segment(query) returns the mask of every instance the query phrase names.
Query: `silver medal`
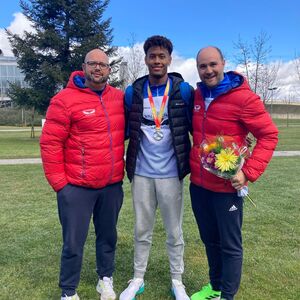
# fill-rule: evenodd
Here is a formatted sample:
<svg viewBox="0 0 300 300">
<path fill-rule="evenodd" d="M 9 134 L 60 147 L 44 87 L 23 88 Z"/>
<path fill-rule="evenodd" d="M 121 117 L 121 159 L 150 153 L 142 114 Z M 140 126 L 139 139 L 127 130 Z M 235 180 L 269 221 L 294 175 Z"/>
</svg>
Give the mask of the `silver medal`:
<svg viewBox="0 0 300 300">
<path fill-rule="evenodd" d="M 161 130 L 155 130 L 154 135 L 153 133 L 153 138 L 157 141 L 159 141 L 163 139 L 163 134 Z"/>
</svg>

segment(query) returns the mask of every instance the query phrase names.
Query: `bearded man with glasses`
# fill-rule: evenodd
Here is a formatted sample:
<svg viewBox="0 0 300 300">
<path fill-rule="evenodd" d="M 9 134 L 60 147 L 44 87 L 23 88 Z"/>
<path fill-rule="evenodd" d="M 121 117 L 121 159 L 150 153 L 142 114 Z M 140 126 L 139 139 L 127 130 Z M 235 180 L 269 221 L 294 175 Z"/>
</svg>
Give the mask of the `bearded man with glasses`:
<svg viewBox="0 0 300 300">
<path fill-rule="evenodd" d="M 125 123 L 123 103 L 123 92 L 110 86 L 107 82 L 110 74 L 110 67 L 107 55 L 98 48 L 88 52 L 82 65 L 83 71 L 76 71 L 71 74 L 67 87 L 52 98 L 47 114 L 40 141 L 42 160 L 46 178 L 52 187 L 57 193 L 58 210 L 60 222 L 62 226 L 63 244 L 61 259 L 59 286 L 62 290 L 61 300 L 78 300 L 77 288 L 79 284 L 84 245 L 87 237 L 90 222 L 92 215 L 96 236 L 96 254 L 97 272 L 99 279 L 96 288 L 100 295 L 100 300 L 113 300 L 117 298 L 113 288 L 112 276 L 114 269 L 115 252 L 117 237 L 116 225 L 119 213 L 123 200 L 122 182 L 124 174 L 124 129 Z"/>
</svg>

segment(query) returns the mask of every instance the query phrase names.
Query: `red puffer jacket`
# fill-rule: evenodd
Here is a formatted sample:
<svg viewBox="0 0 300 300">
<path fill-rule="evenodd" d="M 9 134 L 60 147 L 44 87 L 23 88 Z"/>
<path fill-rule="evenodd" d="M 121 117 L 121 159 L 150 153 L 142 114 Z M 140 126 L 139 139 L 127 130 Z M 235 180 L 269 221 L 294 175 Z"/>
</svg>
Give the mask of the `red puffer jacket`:
<svg viewBox="0 0 300 300">
<path fill-rule="evenodd" d="M 278 140 L 278 131 L 272 120 L 260 98 L 254 93 L 250 89 L 245 79 L 240 75 L 233 72 L 229 72 L 234 76 L 239 76 L 241 80 L 237 86 L 218 96 L 213 100 L 206 111 L 203 97 L 199 86 L 195 92 L 195 98 L 193 116 L 193 145 L 190 156 L 191 172 L 191 182 L 212 191 L 219 192 L 236 192 L 229 180 L 219 178 L 205 170 L 201 165 L 199 154 L 199 147 L 204 139 L 210 140 L 219 135 L 230 136 L 239 144 L 241 145 L 250 131 L 258 141 L 250 157 L 246 161 L 242 169 L 248 180 L 253 182 L 263 173 L 272 156 Z"/>
<path fill-rule="evenodd" d="M 59 191 L 68 183 L 81 186 L 93 188 L 101 188 L 113 183 L 121 181 L 124 175 L 124 128 L 125 124 L 124 115 L 123 92 L 108 85 L 105 88 L 101 96 L 94 92 L 88 88 L 84 88 L 83 81 L 84 74 L 80 70 L 72 73 L 66 88 L 53 97 L 50 103 L 46 116 L 46 120 L 40 140 L 41 154 L 46 178 L 55 191 Z"/>
</svg>

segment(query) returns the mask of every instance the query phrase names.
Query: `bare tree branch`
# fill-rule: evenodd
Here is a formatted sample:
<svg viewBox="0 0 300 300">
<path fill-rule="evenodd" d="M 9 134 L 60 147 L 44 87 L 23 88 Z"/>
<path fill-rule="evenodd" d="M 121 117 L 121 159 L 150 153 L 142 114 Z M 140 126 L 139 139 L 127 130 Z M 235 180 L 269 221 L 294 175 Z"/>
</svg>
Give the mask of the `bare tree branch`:
<svg viewBox="0 0 300 300">
<path fill-rule="evenodd" d="M 249 81 L 249 70 L 248 70 L 250 63 L 250 49 L 247 43 L 241 39 L 241 38 L 240 34 L 238 40 L 235 44 L 234 42 L 234 48 L 238 50 L 239 52 L 235 57 L 237 64 L 242 66 L 245 70 L 245 75 L 248 81 Z"/>
<path fill-rule="evenodd" d="M 136 37 L 134 33 L 131 33 L 129 40 L 129 53 L 123 59 L 120 70 L 120 77 L 123 81 L 123 84 L 125 88 L 127 85 L 132 83 L 141 76 L 146 75 L 147 71 L 144 61 L 144 55 L 143 51 L 139 45 L 137 44 Z"/>
<path fill-rule="evenodd" d="M 260 95 L 264 103 L 272 97 L 274 97 L 275 92 L 274 85 L 275 85 L 279 68 L 279 63 L 269 64 L 269 57 L 272 50 L 271 46 L 269 45 L 270 37 L 266 32 L 261 31 L 258 36 L 254 37 L 253 42 L 249 44 L 245 41 L 239 36 L 238 41 L 233 45 L 238 51 L 235 57 L 235 59 L 241 71 L 246 77 L 252 90 L 256 93 Z"/>
<path fill-rule="evenodd" d="M 296 73 L 299 80 L 300 82 L 300 54 L 296 55 L 298 54 L 295 54 L 295 61 Z"/>
</svg>

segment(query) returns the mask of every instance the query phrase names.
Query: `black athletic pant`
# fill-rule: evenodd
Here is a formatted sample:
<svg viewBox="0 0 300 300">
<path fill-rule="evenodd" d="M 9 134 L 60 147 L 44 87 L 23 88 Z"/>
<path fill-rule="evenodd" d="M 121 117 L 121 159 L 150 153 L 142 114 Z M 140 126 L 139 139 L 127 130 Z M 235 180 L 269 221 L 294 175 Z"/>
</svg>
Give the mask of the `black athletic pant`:
<svg viewBox="0 0 300 300">
<path fill-rule="evenodd" d="M 209 267 L 210 282 L 214 290 L 221 290 L 221 298 L 232 300 L 238 289 L 240 284 L 243 254 L 241 227 L 242 229 L 243 206 L 243 199 L 237 196 L 237 193 L 219 193 L 207 190 L 201 187 L 191 183 L 190 187 L 190 191 L 193 211 L 198 225 L 201 239 L 205 245 Z"/>
<path fill-rule="evenodd" d="M 63 244 L 61 259 L 61 266 L 59 284 L 62 290 L 62 295 L 70 296 L 74 294 L 79 283 L 82 261 L 84 245 L 87 237 L 90 221 L 92 216 L 96 235 L 96 252 L 97 272 L 99 277 L 107 276 L 111 277 L 114 270 L 114 262 L 117 237 L 117 232 L 116 228 L 118 216 L 123 200 L 122 182 L 103 187 L 102 189 L 93 189 L 76 186 L 69 184 L 57 193 L 59 218 L 62 226 Z"/>
</svg>

